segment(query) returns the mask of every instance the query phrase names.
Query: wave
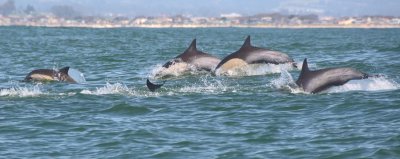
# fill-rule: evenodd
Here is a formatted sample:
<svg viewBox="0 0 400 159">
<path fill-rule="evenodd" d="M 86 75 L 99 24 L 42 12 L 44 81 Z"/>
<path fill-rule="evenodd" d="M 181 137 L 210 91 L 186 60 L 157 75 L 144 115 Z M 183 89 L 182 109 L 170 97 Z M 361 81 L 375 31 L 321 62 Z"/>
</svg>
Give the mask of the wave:
<svg viewBox="0 0 400 159">
<path fill-rule="evenodd" d="M 179 92 L 188 93 L 211 93 L 224 92 L 230 90 L 231 88 L 225 85 L 223 80 L 215 79 L 210 79 L 209 76 L 205 76 L 200 78 L 200 83 L 194 83 L 188 86 L 183 87 L 178 90 Z"/>
<path fill-rule="evenodd" d="M 105 86 L 104 87 L 96 88 L 96 90 L 83 90 L 79 93 L 83 94 L 96 95 L 114 94 L 133 94 L 135 93 L 124 84 L 120 83 L 111 84 L 107 82 Z"/>
<path fill-rule="evenodd" d="M 267 86 L 275 88 L 281 90 L 286 90 L 292 93 L 296 94 L 301 93 L 308 94 L 310 93 L 305 92 L 300 88 L 297 85 L 293 79 L 293 78 L 289 72 L 287 71 L 282 71 L 280 77 L 276 79 L 271 80 L 271 81 Z"/>
<path fill-rule="evenodd" d="M 28 87 L 14 86 L 10 88 L 2 89 L 0 91 L 0 96 L 10 96 L 25 97 L 29 97 L 38 96 L 44 94 L 43 92 L 38 85 L 36 85 L 32 87 Z"/>
<path fill-rule="evenodd" d="M 378 49 L 378 52 L 399 52 L 400 50 L 400 45 L 398 45 L 398 46 L 386 48 L 382 48 Z"/>
<path fill-rule="evenodd" d="M 399 89 L 400 85 L 394 81 L 390 80 L 385 77 L 374 77 L 370 78 L 361 80 L 352 80 L 343 85 L 334 87 L 332 87 L 324 91 L 324 92 L 329 93 L 335 93 L 351 91 L 379 91 L 392 90 Z"/>
<path fill-rule="evenodd" d="M 367 79 L 357 80 L 352 80 L 343 85 L 330 87 L 330 88 L 321 92 L 322 93 L 338 93 L 352 91 L 376 91 L 395 90 L 400 88 L 400 85 L 396 82 L 387 78 L 383 76 L 381 77 L 372 77 Z M 294 94 L 302 93 L 303 94 L 309 94 L 308 92 L 304 92 L 302 89 L 297 86 L 290 73 L 286 71 L 282 71 L 281 74 L 279 78 L 271 80 L 271 82 L 267 85 L 274 88 L 283 90 L 287 90 Z"/>
<path fill-rule="evenodd" d="M 113 106 L 102 111 L 100 112 L 106 113 L 110 113 L 124 115 L 139 115 L 143 114 L 150 113 L 152 110 L 145 106 L 132 106 L 126 103 L 120 103 L 122 104 L 113 105 Z"/>
</svg>

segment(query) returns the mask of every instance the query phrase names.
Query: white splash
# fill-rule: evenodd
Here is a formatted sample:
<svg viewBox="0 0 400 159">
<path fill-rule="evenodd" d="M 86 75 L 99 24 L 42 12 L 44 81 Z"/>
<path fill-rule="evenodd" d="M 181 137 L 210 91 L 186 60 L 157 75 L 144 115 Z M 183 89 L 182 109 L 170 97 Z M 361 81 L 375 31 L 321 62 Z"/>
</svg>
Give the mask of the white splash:
<svg viewBox="0 0 400 159">
<path fill-rule="evenodd" d="M 206 77 L 202 77 L 200 83 L 195 83 L 191 85 L 180 88 L 179 92 L 192 93 L 205 93 L 203 92 L 210 93 L 214 93 L 227 91 L 229 88 L 226 86 L 224 84 L 222 80 L 214 79 L 210 80 L 206 75 Z"/>
<path fill-rule="evenodd" d="M 216 75 L 235 76 L 244 76 L 263 75 L 268 74 L 281 73 L 283 69 L 284 70 L 286 71 L 294 69 L 292 64 L 281 64 L 277 65 L 273 64 L 252 64 L 241 67 L 239 67 L 232 69 L 224 71 L 222 71 L 219 69 L 216 70 Z"/>
<path fill-rule="evenodd" d="M 68 71 L 68 75 L 74 80 L 78 83 L 85 83 L 86 81 L 86 80 L 83 73 L 78 70 L 71 68 Z"/>
<path fill-rule="evenodd" d="M 97 95 L 114 94 L 133 94 L 133 93 L 126 85 L 119 83 L 111 84 L 107 82 L 105 86 L 104 87 L 96 88 L 97 89 L 92 91 L 90 90 L 83 90 L 79 93 L 84 94 Z"/>
<path fill-rule="evenodd" d="M 372 77 L 374 78 L 370 78 L 361 80 L 352 80 L 341 86 L 338 86 L 332 87 L 322 92 L 331 93 L 335 93 L 351 91 L 377 91 L 392 90 L 399 89 L 400 85 L 399 84 L 384 77 Z"/>
<path fill-rule="evenodd" d="M 287 90 L 294 94 L 302 93 L 304 94 L 308 94 L 308 93 L 303 91 L 300 87 L 298 87 L 293 79 L 293 78 L 290 73 L 286 70 L 282 70 L 281 73 L 280 77 L 276 79 L 271 80 L 270 84 L 268 84 L 266 85 L 277 89 L 283 90 Z"/>
<path fill-rule="evenodd" d="M 1 89 L 0 92 L 0 96 L 12 96 L 25 97 L 29 97 L 38 96 L 44 94 L 40 89 L 41 88 L 37 85 L 36 85 L 32 87 L 24 87 L 16 86 L 6 89 Z"/>
</svg>

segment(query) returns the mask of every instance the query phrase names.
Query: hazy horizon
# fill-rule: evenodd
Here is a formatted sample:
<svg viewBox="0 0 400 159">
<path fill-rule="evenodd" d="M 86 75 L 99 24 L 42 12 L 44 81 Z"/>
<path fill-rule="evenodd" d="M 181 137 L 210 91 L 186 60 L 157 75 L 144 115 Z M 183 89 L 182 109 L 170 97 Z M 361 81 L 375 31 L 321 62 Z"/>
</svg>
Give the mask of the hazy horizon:
<svg viewBox="0 0 400 159">
<path fill-rule="evenodd" d="M 324 16 L 357 16 L 372 15 L 395 16 L 400 16 L 400 11 L 398 8 L 400 1 L 384 0 L 310 0 L 234 0 L 205 0 L 201 1 L 191 0 L 167 0 L 163 1 L 155 0 L 14 0 L 17 9 L 22 9 L 31 4 L 37 11 L 44 12 L 49 11 L 51 7 L 59 5 L 67 5 L 72 7 L 77 11 L 84 15 L 106 15 L 143 16 L 161 16 L 182 15 L 205 16 L 218 16 L 222 14 L 237 13 L 243 15 L 252 15 L 260 13 L 270 13 L 277 12 L 291 14 L 316 14 Z M 0 0 L 1 5 L 8 0 Z"/>
</svg>

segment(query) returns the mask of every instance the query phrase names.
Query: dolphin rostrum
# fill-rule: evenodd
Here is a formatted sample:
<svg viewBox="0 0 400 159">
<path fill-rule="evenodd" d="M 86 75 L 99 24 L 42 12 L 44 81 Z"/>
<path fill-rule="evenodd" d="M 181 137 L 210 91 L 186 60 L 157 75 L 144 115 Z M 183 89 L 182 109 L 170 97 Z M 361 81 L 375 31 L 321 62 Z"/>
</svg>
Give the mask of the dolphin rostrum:
<svg viewBox="0 0 400 159">
<path fill-rule="evenodd" d="M 327 89 L 333 86 L 339 86 L 344 84 L 351 80 L 355 80 L 364 79 L 371 77 L 367 74 L 359 71 L 352 68 L 328 68 L 317 70 L 311 71 L 308 67 L 307 59 L 304 59 L 301 72 L 297 81 L 296 80 L 296 84 L 300 87 L 306 92 L 313 93 L 317 93 Z"/>
<path fill-rule="evenodd" d="M 168 68 L 178 63 L 182 63 L 182 62 L 195 66 L 196 69 L 200 70 L 213 71 L 217 65 L 220 61 L 218 58 L 207 53 L 197 50 L 196 45 L 196 39 L 194 39 L 188 48 L 181 54 L 175 57 L 175 58 L 168 62 L 163 65 L 164 68 Z"/>
<path fill-rule="evenodd" d="M 291 58 L 286 54 L 278 51 L 274 51 L 263 48 L 256 47 L 251 45 L 250 36 L 247 36 L 247 37 L 244 43 L 239 50 L 231 54 L 226 57 L 217 65 L 216 70 L 219 69 L 225 70 L 224 71 L 243 66 L 249 64 L 263 63 L 276 64 L 282 64 L 289 63 L 293 64 L 294 68 L 296 66 L 293 59 Z"/>
<path fill-rule="evenodd" d="M 25 78 L 24 81 L 62 81 L 72 83 L 78 83 L 68 75 L 69 67 L 65 67 L 61 69 L 57 71 L 58 70 L 46 69 L 39 69 L 31 71 Z"/>
</svg>

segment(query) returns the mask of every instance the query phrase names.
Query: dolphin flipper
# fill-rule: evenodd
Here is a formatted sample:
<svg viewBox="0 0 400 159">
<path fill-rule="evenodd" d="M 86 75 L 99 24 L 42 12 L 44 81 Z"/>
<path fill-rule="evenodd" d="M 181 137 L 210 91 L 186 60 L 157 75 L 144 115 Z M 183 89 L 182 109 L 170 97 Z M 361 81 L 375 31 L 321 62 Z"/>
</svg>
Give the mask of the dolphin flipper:
<svg viewBox="0 0 400 159">
<path fill-rule="evenodd" d="M 148 88 L 151 92 L 153 92 L 157 89 L 164 85 L 165 81 L 163 84 L 155 84 L 151 83 L 149 79 L 147 79 L 146 84 Z"/>
</svg>

